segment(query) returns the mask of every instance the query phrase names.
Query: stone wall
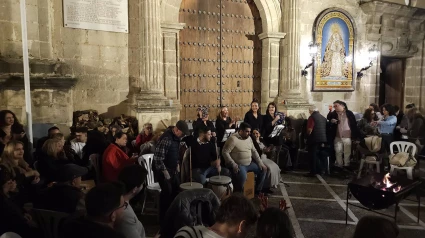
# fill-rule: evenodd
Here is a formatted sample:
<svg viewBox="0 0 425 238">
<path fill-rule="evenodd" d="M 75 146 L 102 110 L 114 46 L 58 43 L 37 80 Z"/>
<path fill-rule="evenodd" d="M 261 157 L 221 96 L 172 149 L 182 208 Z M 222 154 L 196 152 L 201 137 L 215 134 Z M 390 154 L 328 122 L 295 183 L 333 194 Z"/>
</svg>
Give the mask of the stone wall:
<svg viewBox="0 0 425 238">
<path fill-rule="evenodd" d="M 60 124 L 72 125 L 72 112 L 77 110 L 96 109 L 100 113 L 104 113 L 108 116 L 115 116 L 120 113 L 126 113 L 128 108 L 124 102 L 129 94 L 129 80 L 139 77 L 139 63 L 138 11 L 137 0 L 129 0 L 129 12 L 130 34 L 108 32 L 67 28 L 63 27 L 63 14 L 62 0 L 33 0 L 27 2 L 27 18 L 29 51 L 31 59 L 49 59 L 61 61 L 68 66 L 64 74 L 71 75 L 79 80 L 73 90 L 42 89 L 32 90 L 33 114 L 33 122 L 52 122 Z M 4 58 L 15 58 L 19 59 L 22 55 L 21 29 L 19 1 L 13 0 L 1 0 L 0 5 L 0 28 L 2 32 L 0 36 L 0 56 Z M 23 90 L 9 90 L 0 89 L 0 108 L 6 108 L 16 111 L 18 115 L 24 121 L 25 103 Z M 131 88 L 137 88 L 137 80 L 132 80 Z"/>
<path fill-rule="evenodd" d="M 300 1 L 300 29 L 301 33 L 300 58 L 301 67 L 304 68 L 311 60 L 308 51 L 308 44 L 313 40 L 312 33 L 315 21 L 322 11 L 335 7 L 340 8 L 348 12 L 352 17 L 357 30 L 357 42 L 355 45 L 355 66 L 356 72 L 366 65 L 370 62 L 361 62 L 360 57 L 370 47 L 370 43 L 366 40 L 365 25 L 367 17 L 360 8 L 357 0 L 330 0 L 326 1 L 316 0 Z M 312 70 L 310 67 L 308 77 L 301 77 L 301 87 L 304 86 L 305 90 L 301 89 L 301 91 L 308 99 L 310 103 L 316 105 L 321 113 L 326 115 L 328 111 L 328 105 L 337 100 L 341 100 L 346 101 L 350 110 L 357 111 L 363 111 L 368 104 L 378 99 L 375 93 L 376 85 L 376 66 L 367 71 L 361 81 L 356 81 L 356 90 L 352 92 L 311 92 L 312 80 Z"/>
<path fill-rule="evenodd" d="M 52 57 L 51 30 L 51 24 L 52 8 L 51 1 L 47 0 L 34 0 L 32 1 L 27 1 L 27 15 L 28 41 L 29 55 L 30 59 L 44 59 Z M 73 102 L 72 93 L 68 90 L 40 89 L 36 89 L 31 92 L 32 102 L 33 123 L 55 123 L 65 125 L 70 123 L 72 118 Z M 1 31 L 0 38 L 0 58 L 20 59 L 22 56 L 22 51 L 20 9 L 19 1 L 13 0 L 2 0 L 0 3 L 0 27 Z M 25 99 L 24 90 L 0 88 L 0 109 L 6 108 L 15 112 L 20 120 L 25 122 L 26 118 L 25 107 Z"/>
</svg>

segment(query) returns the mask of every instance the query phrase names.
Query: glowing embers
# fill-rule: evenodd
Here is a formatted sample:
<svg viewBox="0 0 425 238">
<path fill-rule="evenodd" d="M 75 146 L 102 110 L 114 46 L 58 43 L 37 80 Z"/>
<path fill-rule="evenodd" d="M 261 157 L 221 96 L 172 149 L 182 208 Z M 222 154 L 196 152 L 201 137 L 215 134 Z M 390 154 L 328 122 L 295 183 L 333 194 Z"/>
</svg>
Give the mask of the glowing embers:
<svg viewBox="0 0 425 238">
<path fill-rule="evenodd" d="M 401 189 L 401 185 L 398 185 L 397 182 L 393 181 L 391 181 L 391 177 L 389 173 L 388 173 L 383 177 L 382 181 L 376 181 L 372 182 L 372 186 L 377 189 L 379 189 L 383 191 L 391 191 L 395 193 L 399 192 Z M 385 196 L 383 195 L 382 195 L 383 197 Z"/>
</svg>

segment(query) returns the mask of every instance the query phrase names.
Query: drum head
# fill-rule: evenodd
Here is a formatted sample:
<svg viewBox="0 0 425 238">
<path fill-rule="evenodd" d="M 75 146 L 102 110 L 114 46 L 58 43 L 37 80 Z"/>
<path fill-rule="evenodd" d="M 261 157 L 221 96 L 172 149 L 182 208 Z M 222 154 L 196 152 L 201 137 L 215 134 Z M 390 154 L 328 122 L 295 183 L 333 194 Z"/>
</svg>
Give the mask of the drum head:
<svg viewBox="0 0 425 238">
<path fill-rule="evenodd" d="M 193 182 L 192 183 L 192 184 L 189 182 L 185 183 L 180 184 L 180 188 L 184 190 L 188 190 L 193 189 L 203 188 L 203 185 L 199 183 Z"/>
<path fill-rule="evenodd" d="M 211 184 L 215 184 L 224 185 L 230 184 L 232 180 L 231 179 L 230 177 L 226 176 L 212 176 L 214 177 L 210 177 L 209 180 Z"/>
</svg>

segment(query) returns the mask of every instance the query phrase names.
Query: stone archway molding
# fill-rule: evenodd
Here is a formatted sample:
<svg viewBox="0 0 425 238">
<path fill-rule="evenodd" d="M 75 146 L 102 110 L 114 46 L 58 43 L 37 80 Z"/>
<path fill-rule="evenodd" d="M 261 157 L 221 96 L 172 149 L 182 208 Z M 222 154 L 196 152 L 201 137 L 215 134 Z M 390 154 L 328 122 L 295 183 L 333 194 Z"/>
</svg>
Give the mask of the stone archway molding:
<svg viewBox="0 0 425 238">
<path fill-rule="evenodd" d="M 281 11 L 280 4 L 279 0 L 254 0 L 255 3 L 262 19 L 262 23 L 263 33 L 269 33 L 280 32 L 281 26 Z M 179 12 L 182 0 L 161 0 L 161 23 L 179 23 Z"/>
</svg>

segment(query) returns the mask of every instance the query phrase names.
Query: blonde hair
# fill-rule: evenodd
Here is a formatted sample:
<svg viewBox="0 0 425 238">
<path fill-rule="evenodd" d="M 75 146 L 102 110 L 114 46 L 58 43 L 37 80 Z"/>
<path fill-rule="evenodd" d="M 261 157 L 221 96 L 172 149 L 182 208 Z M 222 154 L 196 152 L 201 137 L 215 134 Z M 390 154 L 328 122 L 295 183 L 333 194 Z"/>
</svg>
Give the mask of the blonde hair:
<svg viewBox="0 0 425 238">
<path fill-rule="evenodd" d="M 23 158 L 19 159 L 18 164 L 19 165 L 16 165 L 15 158 L 14 154 L 16 146 L 19 144 L 23 146 L 24 148 L 24 144 L 20 141 L 13 140 L 8 142 L 4 149 L 3 153 L 1 155 L 2 161 L 1 159 L 1 164 L 9 170 L 13 177 L 16 177 L 16 173 L 14 168 L 18 168 L 21 172 L 21 173 L 25 173 L 28 168 L 29 170 L 29 164 L 25 162 Z"/>
<path fill-rule="evenodd" d="M 57 148 L 58 143 L 63 143 L 61 139 L 57 138 L 53 139 L 49 139 L 43 144 L 42 151 L 46 153 L 49 156 L 56 158 L 58 158 L 58 155 L 60 151 L 59 152 Z"/>
<path fill-rule="evenodd" d="M 218 117 L 218 118 L 222 120 L 223 119 L 222 114 L 222 112 L 224 108 L 229 108 L 227 106 L 223 106 L 219 108 Z"/>
</svg>

